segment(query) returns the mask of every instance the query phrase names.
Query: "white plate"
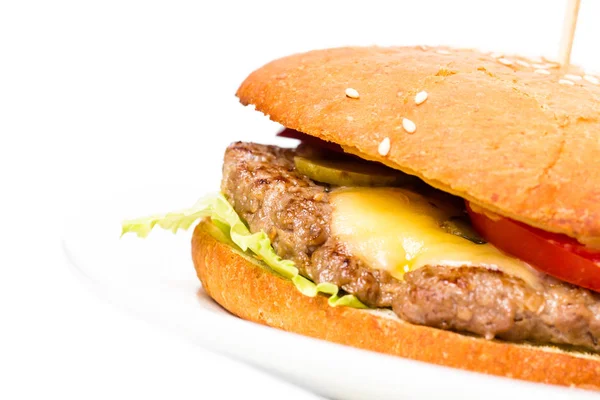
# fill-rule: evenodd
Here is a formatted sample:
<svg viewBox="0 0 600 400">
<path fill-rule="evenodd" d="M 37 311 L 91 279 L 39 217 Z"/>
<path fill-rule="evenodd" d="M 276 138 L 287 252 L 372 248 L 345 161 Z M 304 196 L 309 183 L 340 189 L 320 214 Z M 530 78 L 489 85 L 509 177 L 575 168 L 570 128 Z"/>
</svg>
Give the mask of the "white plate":
<svg viewBox="0 0 600 400">
<path fill-rule="evenodd" d="M 190 205 L 203 193 L 191 193 L 189 188 L 153 188 L 133 190 L 111 196 L 92 194 L 89 199 L 82 199 L 82 207 L 69 218 L 64 244 L 68 256 L 83 275 L 112 300 L 150 321 L 173 329 L 203 346 L 245 361 L 322 395 L 335 398 L 359 399 L 406 398 L 412 399 L 439 398 L 475 399 L 510 398 L 576 399 L 598 398 L 590 392 L 512 380 L 431 365 L 415 361 L 382 355 L 288 333 L 241 320 L 226 312 L 205 295 L 197 279 L 190 259 L 189 232 L 176 235 L 156 229 L 147 239 L 141 240 L 131 235 L 119 239 L 121 219 L 177 209 Z M 205 193 L 215 190 L 207 187 Z"/>
</svg>

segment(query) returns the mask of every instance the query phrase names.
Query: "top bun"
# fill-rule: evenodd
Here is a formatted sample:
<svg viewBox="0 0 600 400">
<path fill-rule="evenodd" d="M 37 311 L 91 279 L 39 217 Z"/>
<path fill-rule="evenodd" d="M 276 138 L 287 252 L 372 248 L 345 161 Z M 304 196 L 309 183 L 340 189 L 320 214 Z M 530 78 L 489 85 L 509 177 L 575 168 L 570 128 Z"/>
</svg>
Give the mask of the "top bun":
<svg viewBox="0 0 600 400">
<path fill-rule="evenodd" d="M 464 198 L 488 210 L 552 232 L 563 233 L 595 248 L 600 248 L 600 86 L 597 78 L 573 69 L 567 71 L 554 62 L 464 50 L 418 47 L 350 47 L 315 51 L 290 56 L 272 62 L 252 73 L 242 84 L 236 94 L 244 105 L 250 104 L 284 126 L 342 145 L 347 151 L 420 177 L 431 185 Z M 428 98 L 417 106 L 415 95 L 423 90 Z M 379 144 L 389 137 L 390 150 Z"/>
</svg>

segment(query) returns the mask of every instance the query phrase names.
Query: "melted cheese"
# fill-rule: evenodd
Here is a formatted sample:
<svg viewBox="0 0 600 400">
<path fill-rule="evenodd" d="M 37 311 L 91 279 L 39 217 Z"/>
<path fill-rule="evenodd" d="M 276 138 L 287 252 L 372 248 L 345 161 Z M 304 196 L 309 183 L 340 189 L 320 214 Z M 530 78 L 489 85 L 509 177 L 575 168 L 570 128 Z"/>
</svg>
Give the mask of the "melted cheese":
<svg viewBox="0 0 600 400">
<path fill-rule="evenodd" d="M 436 199 L 428 198 L 406 189 L 386 188 L 349 188 L 335 191 L 330 195 L 333 208 L 332 221 L 332 233 L 344 242 L 352 254 L 358 257 L 371 267 L 388 271 L 396 278 L 401 279 L 405 273 L 425 266 L 482 267 L 500 271 L 519 278 L 534 287 L 540 287 L 539 278 L 537 273 L 526 263 L 502 252 L 490 244 L 476 244 L 466 239 L 446 232 L 440 227 L 441 223 L 453 216 L 460 215 L 460 210 Z"/>
</svg>

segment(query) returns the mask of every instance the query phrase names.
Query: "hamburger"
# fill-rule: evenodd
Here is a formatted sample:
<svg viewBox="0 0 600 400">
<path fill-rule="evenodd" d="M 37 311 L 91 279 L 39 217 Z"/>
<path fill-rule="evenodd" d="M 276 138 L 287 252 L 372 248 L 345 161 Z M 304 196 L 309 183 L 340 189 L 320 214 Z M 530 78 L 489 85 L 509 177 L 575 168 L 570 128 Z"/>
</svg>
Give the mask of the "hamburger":
<svg viewBox="0 0 600 400">
<path fill-rule="evenodd" d="M 278 59 L 251 73 L 236 92 L 242 104 L 252 106 L 286 128 L 279 135 L 300 140 L 295 149 L 245 142 L 232 143 L 225 151 L 220 193 L 202 199 L 188 210 L 123 222 L 123 231 L 146 236 L 155 225 L 175 231 L 195 225 L 192 240 L 192 259 L 204 290 L 225 309 L 242 318 L 284 330 L 355 347 L 442 365 L 530 381 L 600 390 L 600 147 L 600 86 L 597 78 L 572 67 L 568 70 L 550 61 L 456 49 L 417 47 L 350 47 L 314 51 Z"/>
</svg>

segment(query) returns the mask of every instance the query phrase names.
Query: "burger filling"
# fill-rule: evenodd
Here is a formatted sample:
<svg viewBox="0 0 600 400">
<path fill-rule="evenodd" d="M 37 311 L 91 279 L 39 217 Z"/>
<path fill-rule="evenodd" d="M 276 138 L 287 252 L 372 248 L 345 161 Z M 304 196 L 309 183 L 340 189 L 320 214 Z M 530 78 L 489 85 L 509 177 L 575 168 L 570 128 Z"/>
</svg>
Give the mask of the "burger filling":
<svg viewBox="0 0 600 400">
<path fill-rule="evenodd" d="M 344 168 L 336 168 L 330 161 L 336 154 L 318 154 L 319 163 L 311 162 L 317 150 L 300 146 L 297 150 L 237 142 L 226 150 L 221 191 L 252 232 L 266 232 L 278 256 L 294 261 L 301 274 L 318 283 L 333 283 L 371 307 L 389 307 L 402 319 L 415 324 L 476 334 L 489 338 L 573 346 L 596 352 L 600 351 L 600 294 L 558 280 L 534 270 L 527 264 L 500 251 L 477 235 L 469 225 L 462 200 L 438 191 L 419 181 L 374 164 L 364 164 L 359 168 L 345 156 L 336 162 Z"/>
</svg>

